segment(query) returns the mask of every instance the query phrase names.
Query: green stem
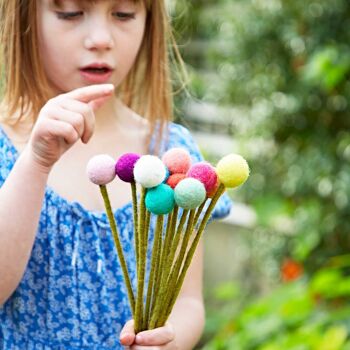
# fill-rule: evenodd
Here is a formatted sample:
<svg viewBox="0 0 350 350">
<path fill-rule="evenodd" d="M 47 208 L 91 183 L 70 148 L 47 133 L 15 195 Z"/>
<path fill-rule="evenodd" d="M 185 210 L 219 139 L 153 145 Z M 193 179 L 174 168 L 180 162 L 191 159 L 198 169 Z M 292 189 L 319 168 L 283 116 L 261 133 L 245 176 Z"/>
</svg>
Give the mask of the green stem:
<svg viewBox="0 0 350 350">
<path fill-rule="evenodd" d="M 198 207 L 194 220 L 194 227 L 196 227 L 197 223 L 200 218 L 200 216 L 203 210 L 208 199 L 208 198 Z"/>
<path fill-rule="evenodd" d="M 145 328 L 148 328 L 150 314 L 150 310 L 152 299 L 152 294 L 155 282 L 159 267 L 159 249 L 161 246 L 164 217 L 164 216 L 160 214 L 157 218 L 156 231 L 155 231 L 153 247 L 152 252 L 151 266 L 147 293 L 145 311 L 144 317 L 145 323 Z"/>
<path fill-rule="evenodd" d="M 136 184 L 135 182 L 131 182 L 132 201 L 133 205 L 133 211 L 134 231 L 135 251 L 136 258 L 137 272 L 137 276 L 139 273 L 139 265 L 138 267 L 139 259 L 139 243 L 138 224 L 138 216 L 137 197 L 137 193 Z"/>
<path fill-rule="evenodd" d="M 152 301 L 151 305 L 149 318 L 148 323 L 148 329 L 149 327 L 150 320 L 151 318 L 153 313 L 158 299 L 158 295 L 160 290 L 160 283 L 162 276 L 164 265 L 161 263 L 163 254 L 163 244 L 160 244 L 157 254 L 158 265 L 153 288 L 153 292 Z M 169 216 L 168 219 L 169 221 Z M 168 230 L 168 225 L 167 228 Z"/>
<path fill-rule="evenodd" d="M 167 251 L 168 251 L 172 236 L 172 232 L 170 231 L 171 227 L 172 219 L 172 214 L 169 214 L 167 222 L 166 232 L 161 249 L 161 255 L 160 264 L 161 268 L 158 271 L 159 275 L 157 279 L 158 283 L 162 283 L 164 271 L 165 261 L 167 257 Z"/>
<path fill-rule="evenodd" d="M 142 187 L 141 194 L 140 205 L 138 225 L 138 230 L 139 240 L 138 238 L 139 245 L 138 250 L 139 248 L 139 259 L 138 263 L 137 263 L 139 267 L 138 276 L 137 296 L 136 301 L 134 323 L 135 321 L 135 333 L 139 333 L 142 327 L 143 303 L 144 282 L 145 276 L 145 270 L 144 251 L 146 250 L 145 245 L 146 243 L 144 238 L 145 234 L 145 224 L 146 214 L 145 201 L 146 189 Z"/>
<path fill-rule="evenodd" d="M 129 300 L 133 316 L 135 315 L 135 300 L 130 279 L 125 259 L 118 232 L 117 227 L 115 220 L 114 214 L 113 214 L 108 194 L 107 189 L 105 185 L 99 185 L 100 189 L 104 202 L 112 233 L 114 239 L 115 247 L 116 247 L 122 270 L 126 285 Z"/>
<path fill-rule="evenodd" d="M 145 285 L 146 281 L 145 279 L 146 275 L 147 261 L 148 242 L 149 238 L 149 234 L 150 224 L 151 214 L 147 209 L 146 212 L 145 224 L 144 239 L 144 246 L 142 254 L 143 252 L 144 271 L 145 271 L 143 276 L 144 280 L 144 284 L 143 287 L 145 290 Z M 141 322 L 142 327 L 141 327 L 140 331 L 146 330 L 147 328 L 147 319 L 146 321 L 144 310 L 142 309 L 142 315 L 141 319 L 142 323 Z M 144 307 L 144 298 L 143 296 L 142 303 L 142 308 L 145 308 Z"/>
<path fill-rule="evenodd" d="M 171 226 L 170 230 L 171 234 L 170 241 L 167 252 L 166 251 L 166 256 L 170 256 L 169 255 L 171 251 L 172 244 L 174 240 L 175 236 L 177 220 L 178 216 L 178 211 L 179 207 L 176 205 L 175 204 L 172 215 Z"/>
<path fill-rule="evenodd" d="M 165 317 L 161 320 L 165 323 L 170 314 L 182 287 L 186 274 L 191 262 L 203 232 L 210 218 L 211 213 L 214 209 L 217 202 L 221 196 L 225 192 L 225 188 L 223 184 L 220 184 L 206 211 L 202 221 L 200 225 L 196 235 L 186 256 L 183 268 L 177 282 L 175 290 L 172 299 L 169 303 L 167 307 L 167 311 Z"/>
<path fill-rule="evenodd" d="M 155 286 L 159 289 L 155 303 L 151 313 L 151 317 L 149 325 L 149 329 L 154 329 L 160 313 L 164 307 L 164 299 L 166 296 L 168 285 L 167 281 L 168 279 L 168 275 L 170 271 L 173 264 L 173 259 L 177 249 L 178 243 L 180 239 L 183 228 L 186 221 L 186 218 L 189 211 L 188 210 L 184 210 L 181 217 L 179 224 L 176 231 L 176 234 L 173 240 L 170 250 L 170 254 L 166 260 L 165 266 L 160 267 L 164 270 L 161 277 L 160 283 Z"/>
<path fill-rule="evenodd" d="M 156 324 L 156 328 L 162 326 L 165 322 L 164 318 L 166 314 L 168 302 L 171 301 L 176 288 L 177 282 L 187 249 L 190 238 L 193 231 L 194 221 L 196 210 L 191 210 L 187 223 L 185 233 L 182 240 L 181 247 L 174 266 L 171 272 L 167 285 L 167 292 L 163 302 L 164 307 L 163 307 Z"/>
</svg>

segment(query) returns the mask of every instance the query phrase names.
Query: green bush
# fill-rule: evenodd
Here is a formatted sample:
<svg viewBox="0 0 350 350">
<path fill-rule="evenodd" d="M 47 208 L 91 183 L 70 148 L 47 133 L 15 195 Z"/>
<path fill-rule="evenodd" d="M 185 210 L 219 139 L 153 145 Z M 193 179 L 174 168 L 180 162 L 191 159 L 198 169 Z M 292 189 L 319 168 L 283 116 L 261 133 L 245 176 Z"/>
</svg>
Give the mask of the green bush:
<svg viewBox="0 0 350 350">
<path fill-rule="evenodd" d="M 179 41 L 192 78 L 189 90 L 194 97 L 221 107 L 234 107 L 241 112 L 238 117 L 234 114 L 226 119 L 238 145 L 236 150 L 248 158 L 251 168 L 251 178 L 239 193 L 244 193 L 244 200 L 256 209 L 259 221 L 257 236 L 269 244 L 269 260 L 272 252 L 275 260 L 274 273 L 278 272 L 278 267 L 285 256 L 290 256 L 299 261 L 303 261 L 310 272 L 322 265 L 329 257 L 346 253 L 350 248 L 350 127 L 350 2 L 346 0 L 200 0 L 190 3 L 183 0 L 177 0 L 178 13 L 186 14 L 175 18 L 175 24 L 182 34 Z M 182 96 L 178 103 L 185 103 L 188 97 Z M 265 261 L 266 257 L 258 254 L 256 258 Z"/>
<path fill-rule="evenodd" d="M 231 314 L 230 319 L 226 320 L 224 325 L 220 324 L 220 331 L 201 349 L 209 350 L 350 350 L 350 306 L 348 302 L 350 294 L 350 278 L 347 273 L 350 266 L 350 255 L 333 258 L 327 266 L 319 270 L 309 279 L 305 277 L 291 283 L 286 283 L 267 296 L 252 302 L 238 312 Z M 230 308 L 230 304 L 240 297 L 235 293 L 226 304 L 225 308 Z"/>
</svg>

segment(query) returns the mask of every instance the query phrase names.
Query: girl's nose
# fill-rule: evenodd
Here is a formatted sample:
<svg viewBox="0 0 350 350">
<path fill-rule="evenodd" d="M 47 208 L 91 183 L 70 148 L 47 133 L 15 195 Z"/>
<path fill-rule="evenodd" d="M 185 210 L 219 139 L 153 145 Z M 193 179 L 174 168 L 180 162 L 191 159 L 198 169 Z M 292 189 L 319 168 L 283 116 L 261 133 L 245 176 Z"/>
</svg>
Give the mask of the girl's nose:
<svg viewBox="0 0 350 350">
<path fill-rule="evenodd" d="M 89 50 L 108 50 L 112 48 L 114 44 L 112 34 L 110 29 L 107 23 L 104 24 L 100 22 L 95 25 L 91 25 L 88 33 L 85 38 L 84 42 L 84 46 Z"/>
</svg>

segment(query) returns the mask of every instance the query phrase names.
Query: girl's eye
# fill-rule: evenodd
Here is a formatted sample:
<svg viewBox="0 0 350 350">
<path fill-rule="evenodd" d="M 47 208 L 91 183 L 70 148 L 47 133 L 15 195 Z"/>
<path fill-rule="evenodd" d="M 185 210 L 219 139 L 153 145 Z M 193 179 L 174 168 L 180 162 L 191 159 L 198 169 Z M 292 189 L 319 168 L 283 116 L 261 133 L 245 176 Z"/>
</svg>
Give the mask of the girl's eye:
<svg viewBox="0 0 350 350">
<path fill-rule="evenodd" d="M 113 16 L 120 20 L 125 21 L 129 20 L 130 19 L 134 19 L 135 17 L 135 13 L 121 12 L 115 12 L 114 11 Z"/>
<path fill-rule="evenodd" d="M 83 13 L 82 11 L 70 12 L 58 12 L 57 10 L 56 14 L 59 19 L 70 20 L 75 19 L 82 15 L 83 15 Z"/>
</svg>

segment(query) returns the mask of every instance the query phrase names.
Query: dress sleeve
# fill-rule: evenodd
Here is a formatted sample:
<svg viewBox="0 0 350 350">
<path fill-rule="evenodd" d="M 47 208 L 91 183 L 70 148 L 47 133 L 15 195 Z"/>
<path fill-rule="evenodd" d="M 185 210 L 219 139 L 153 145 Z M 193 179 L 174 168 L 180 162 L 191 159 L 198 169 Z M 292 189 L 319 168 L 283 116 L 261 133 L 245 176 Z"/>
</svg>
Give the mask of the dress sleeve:
<svg viewBox="0 0 350 350">
<path fill-rule="evenodd" d="M 199 148 L 188 129 L 183 126 L 173 123 L 169 124 L 167 139 L 164 147 L 164 151 L 165 151 L 171 148 L 178 147 L 184 148 L 190 153 L 193 163 L 196 163 L 204 160 Z M 212 215 L 212 219 L 221 219 L 229 215 L 231 209 L 232 203 L 227 193 L 223 193 L 225 194 L 221 197 L 216 205 Z"/>
</svg>

